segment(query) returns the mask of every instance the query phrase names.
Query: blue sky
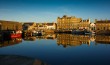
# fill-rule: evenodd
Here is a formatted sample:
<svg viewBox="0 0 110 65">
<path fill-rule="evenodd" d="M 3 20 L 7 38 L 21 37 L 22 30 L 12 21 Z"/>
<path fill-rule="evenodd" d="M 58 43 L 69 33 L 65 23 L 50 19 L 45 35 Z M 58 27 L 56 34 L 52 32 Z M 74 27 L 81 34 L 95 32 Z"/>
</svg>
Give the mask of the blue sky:
<svg viewBox="0 0 110 65">
<path fill-rule="evenodd" d="M 10 20 L 14 21 L 27 22 L 54 22 L 56 21 L 58 16 L 61 17 L 64 15 L 73 16 L 75 16 L 79 18 L 86 19 L 90 18 L 92 21 L 93 23 L 94 19 L 110 19 L 110 1 L 108 0 L 0 0 L 0 20 Z"/>
</svg>

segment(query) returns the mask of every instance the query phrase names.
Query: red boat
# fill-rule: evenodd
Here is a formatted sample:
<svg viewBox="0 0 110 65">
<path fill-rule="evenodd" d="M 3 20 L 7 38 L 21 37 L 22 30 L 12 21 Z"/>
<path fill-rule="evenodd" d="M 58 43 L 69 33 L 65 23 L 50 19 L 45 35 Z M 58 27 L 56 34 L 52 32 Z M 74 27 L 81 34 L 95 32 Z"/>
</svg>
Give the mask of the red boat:
<svg viewBox="0 0 110 65">
<path fill-rule="evenodd" d="M 10 36 L 12 38 L 21 38 L 22 36 L 22 31 L 11 31 Z"/>
</svg>

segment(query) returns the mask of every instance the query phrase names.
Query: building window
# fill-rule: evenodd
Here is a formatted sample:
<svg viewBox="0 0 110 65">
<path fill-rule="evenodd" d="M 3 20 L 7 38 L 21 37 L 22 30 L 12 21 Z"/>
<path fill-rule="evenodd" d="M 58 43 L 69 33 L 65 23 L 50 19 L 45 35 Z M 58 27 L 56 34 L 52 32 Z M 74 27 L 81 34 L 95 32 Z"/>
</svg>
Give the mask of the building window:
<svg viewBox="0 0 110 65">
<path fill-rule="evenodd" d="M 104 29 L 105 31 L 105 26 Z"/>
<path fill-rule="evenodd" d="M 100 30 L 98 27 L 97 30 Z"/>
</svg>

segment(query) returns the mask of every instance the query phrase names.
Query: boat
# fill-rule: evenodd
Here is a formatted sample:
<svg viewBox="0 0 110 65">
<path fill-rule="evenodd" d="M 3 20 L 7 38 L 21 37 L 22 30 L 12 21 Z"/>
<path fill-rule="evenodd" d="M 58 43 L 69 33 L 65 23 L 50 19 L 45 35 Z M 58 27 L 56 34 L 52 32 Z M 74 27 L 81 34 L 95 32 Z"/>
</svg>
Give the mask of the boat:
<svg viewBox="0 0 110 65">
<path fill-rule="evenodd" d="M 32 36 L 42 36 L 42 32 L 40 31 L 32 31 Z"/>
<path fill-rule="evenodd" d="M 84 31 L 77 30 L 73 30 L 72 33 L 73 34 L 77 34 L 81 35 L 85 34 Z"/>
<path fill-rule="evenodd" d="M 18 30 L 17 31 L 15 30 L 7 30 L 2 32 L 3 36 L 3 37 L 12 38 L 21 38 L 22 36 L 22 31 Z"/>
<path fill-rule="evenodd" d="M 13 38 L 21 38 L 22 36 L 22 31 L 12 31 L 12 33 L 10 33 L 10 37 Z"/>
<path fill-rule="evenodd" d="M 73 29 L 72 34 L 84 35 L 90 35 L 92 33 L 90 31 L 84 30 L 74 30 Z"/>
<path fill-rule="evenodd" d="M 37 36 L 42 36 L 42 32 L 41 31 L 37 31 Z"/>
</svg>

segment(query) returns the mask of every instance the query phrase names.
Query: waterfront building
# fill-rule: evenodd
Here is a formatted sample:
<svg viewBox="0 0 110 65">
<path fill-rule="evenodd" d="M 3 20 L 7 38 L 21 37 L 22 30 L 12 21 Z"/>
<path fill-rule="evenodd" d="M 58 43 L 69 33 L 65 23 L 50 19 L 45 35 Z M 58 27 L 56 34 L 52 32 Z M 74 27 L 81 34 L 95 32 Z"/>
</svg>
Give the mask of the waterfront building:
<svg viewBox="0 0 110 65">
<path fill-rule="evenodd" d="M 95 23 L 90 23 L 90 30 L 93 31 L 97 28 L 96 27 Z"/>
<path fill-rule="evenodd" d="M 37 23 L 39 31 L 40 30 L 55 30 L 56 28 L 56 23 Z"/>
<path fill-rule="evenodd" d="M 0 20 L 0 30 L 22 30 L 22 23 L 14 21 L 10 21 Z"/>
<path fill-rule="evenodd" d="M 95 19 L 96 29 L 96 34 L 110 34 L 110 20 L 98 20 L 100 21 L 96 20 Z"/>
<path fill-rule="evenodd" d="M 57 30 L 70 30 L 77 29 L 78 28 L 78 24 L 82 19 L 81 18 L 77 18 L 74 16 L 69 17 L 65 15 L 61 18 L 59 16 L 57 19 Z"/>
<path fill-rule="evenodd" d="M 37 30 L 43 31 L 47 29 L 46 23 L 36 23 L 37 27 Z"/>
<path fill-rule="evenodd" d="M 55 30 L 56 28 L 56 23 L 40 23 L 30 22 L 26 22 L 28 23 L 24 23 L 23 26 L 23 30 L 33 30 L 42 31 L 51 30 Z"/>
<path fill-rule="evenodd" d="M 49 30 L 55 30 L 56 28 L 56 23 L 46 23 L 48 31 Z"/>
<path fill-rule="evenodd" d="M 89 30 L 90 20 L 91 19 L 83 20 L 81 19 L 83 18 L 77 18 L 74 16 L 69 17 L 65 15 L 61 18 L 59 16 L 57 19 L 57 30 L 73 30 L 84 29 L 82 30 L 86 29 Z"/>
<path fill-rule="evenodd" d="M 82 21 L 78 23 L 79 30 L 90 30 L 90 19 L 86 19 L 88 20 L 80 20 Z"/>
<path fill-rule="evenodd" d="M 27 23 L 23 23 L 23 30 L 36 30 L 37 28 L 36 27 L 36 23 L 34 22 L 25 22 Z"/>
<path fill-rule="evenodd" d="M 95 33 L 96 27 L 95 23 L 90 23 L 90 30 L 94 35 Z"/>
</svg>

